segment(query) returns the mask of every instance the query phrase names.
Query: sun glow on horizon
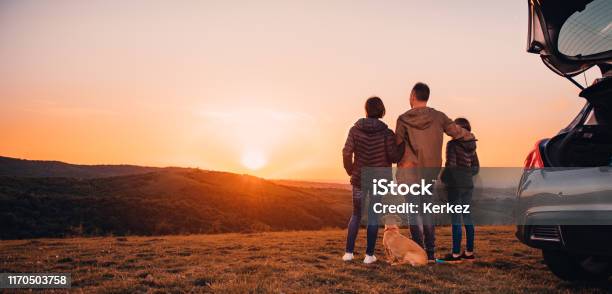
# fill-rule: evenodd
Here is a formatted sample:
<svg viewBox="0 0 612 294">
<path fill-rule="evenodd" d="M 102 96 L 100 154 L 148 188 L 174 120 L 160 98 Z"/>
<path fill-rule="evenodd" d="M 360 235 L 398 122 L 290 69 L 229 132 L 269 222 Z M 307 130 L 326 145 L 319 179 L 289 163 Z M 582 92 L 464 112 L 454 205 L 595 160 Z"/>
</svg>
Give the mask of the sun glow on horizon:
<svg viewBox="0 0 612 294">
<path fill-rule="evenodd" d="M 266 156 L 262 152 L 255 150 L 247 150 L 242 154 L 241 161 L 242 165 L 251 170 L 257 170 L 263 168 L 267 163 L 268 162 Z"/>
</svg>

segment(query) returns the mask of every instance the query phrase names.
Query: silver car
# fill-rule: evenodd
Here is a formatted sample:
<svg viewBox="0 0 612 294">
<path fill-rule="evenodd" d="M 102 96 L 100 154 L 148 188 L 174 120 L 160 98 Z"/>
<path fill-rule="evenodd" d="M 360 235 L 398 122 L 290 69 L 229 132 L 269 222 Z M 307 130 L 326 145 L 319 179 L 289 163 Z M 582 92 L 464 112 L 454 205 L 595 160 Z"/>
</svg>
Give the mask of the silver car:
<svg viewBox="0 0 612 294">
<path fill-rule="evenodd" d="M 612 272 L 612 0 L 572 1 L 531 0 L 529 4 L 529 31 L 527 52 L 540 55 L 543 61 L 551 70 L 570 81 L 580 88 L 579 97 L 586 100 L 584 107 L 569 124 L 553 137 L 538 141 L 527 157 L 523 174 L 518 189 L 518 203 L 516 211 L 517 225 L 516 235 L 520 241 L 532 247 L 542 249 L 544 260 L 553 273 L 564 280 L 588 280 L 607 279 Z M 586 88 L 572 78 L 595 66 L 601 70 L 602 78 Z"/>
</svg>

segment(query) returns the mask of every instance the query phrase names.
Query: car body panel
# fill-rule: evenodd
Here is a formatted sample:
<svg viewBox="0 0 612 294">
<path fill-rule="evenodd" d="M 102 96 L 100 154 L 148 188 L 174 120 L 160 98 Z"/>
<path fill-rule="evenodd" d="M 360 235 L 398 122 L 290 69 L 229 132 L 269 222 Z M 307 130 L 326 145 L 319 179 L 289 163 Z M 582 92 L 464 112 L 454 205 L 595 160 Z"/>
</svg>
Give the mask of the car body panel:
<svg viewBox="0 0 612 294">
<path fill-rule="evenodd" d="M 599 254 L 612 255 L 612 237 L 602 235 L 594 236 L 588 235 L 595 231 L 608 232 L 612 226 L 612 167 L 589 167 L 587 168 L 549 168 L 526 170 L 522 176 L 517 194 L 518 201 L 516 209 L 517 237 L 524 243 L 535 248 L 550 248 L 584 252 L 584 248 L 591 248 Z M 557 238 L 540 238 L 536 231 L 549 226 L 559 226 Z M 565 226 L 588 227 L 596 227 L 592 229 L 585 229 L 583 234 L 574 228 L 571 234 L 564 234 L 563 230 Z M 574 239 L 600 239 L 590 247 L 578 246 L 579 240 Z"/>
</svg>

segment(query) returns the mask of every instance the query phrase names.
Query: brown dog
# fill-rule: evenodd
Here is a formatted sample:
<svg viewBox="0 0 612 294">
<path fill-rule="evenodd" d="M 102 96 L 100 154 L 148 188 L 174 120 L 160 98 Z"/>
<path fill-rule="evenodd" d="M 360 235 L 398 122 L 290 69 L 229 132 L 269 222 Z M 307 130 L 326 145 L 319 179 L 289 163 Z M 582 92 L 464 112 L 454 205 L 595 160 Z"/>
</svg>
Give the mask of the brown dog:
<svg viewBox="0 0 612 294">
<path fill-rule="evenodd" d="M 394 265 L 399 265 L 407 263 L 411 264 L 413 266 L 421 266 L 427 264 L 427 256 L 425 250 L 412 240 L 402 235 L 399 230 L 397 223 L 390 223 L 385 225 L 383 238 L 383 242 L 388 262 Z"/>
</svg>

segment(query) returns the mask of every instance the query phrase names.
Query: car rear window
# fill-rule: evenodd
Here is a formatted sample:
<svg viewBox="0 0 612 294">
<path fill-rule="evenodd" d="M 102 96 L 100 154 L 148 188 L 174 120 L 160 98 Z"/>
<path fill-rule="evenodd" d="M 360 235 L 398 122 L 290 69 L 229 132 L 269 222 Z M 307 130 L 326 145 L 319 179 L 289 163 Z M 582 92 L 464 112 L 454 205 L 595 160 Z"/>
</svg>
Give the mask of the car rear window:
<svg viewBox="0 0 612 294">
<path fill-rule="evenodd" d="M 558 49 L 560 53 L 569 56 L 587 56 L 612 50 L 612 1 L 608 0 L 595 0 L 585 6 L 584 10 L 575 12 L 564 22 L 559 33 L 558 44 Z"/>
</svg>

